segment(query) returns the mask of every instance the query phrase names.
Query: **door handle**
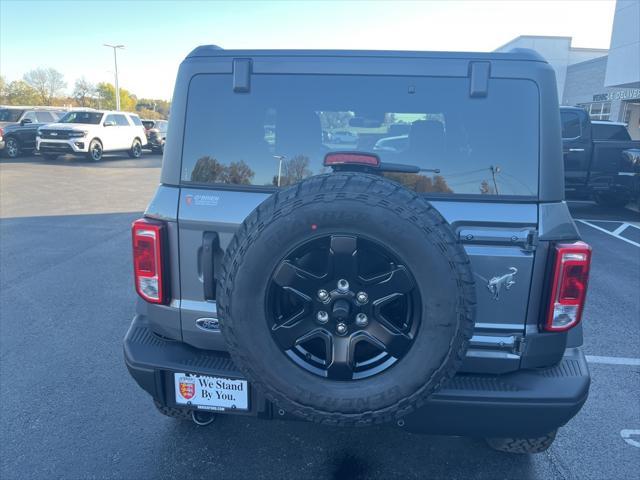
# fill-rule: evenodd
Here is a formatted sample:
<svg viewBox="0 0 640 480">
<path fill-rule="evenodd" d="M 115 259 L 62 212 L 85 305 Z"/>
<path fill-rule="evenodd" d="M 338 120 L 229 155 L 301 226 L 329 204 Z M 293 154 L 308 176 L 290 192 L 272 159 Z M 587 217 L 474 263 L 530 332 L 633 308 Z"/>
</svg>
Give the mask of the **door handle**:
<svg viewBox="0 0 640 480">
<path fill-rule="evenodd" d="M 216 285 L 214 260 L 215 251 L 219 248 L 219 241 L 218 234 L 214 232 L 205 232 L 203 236 L 202 251 L 202 263 L 204 295 L 205 300 L 215 300 L 216 296 Z"/>
<path fill-rule="evenodd" d="M 583 148 L 569 148 L 568 152 L 583 152 L 586 150 Z"/>
</svg>

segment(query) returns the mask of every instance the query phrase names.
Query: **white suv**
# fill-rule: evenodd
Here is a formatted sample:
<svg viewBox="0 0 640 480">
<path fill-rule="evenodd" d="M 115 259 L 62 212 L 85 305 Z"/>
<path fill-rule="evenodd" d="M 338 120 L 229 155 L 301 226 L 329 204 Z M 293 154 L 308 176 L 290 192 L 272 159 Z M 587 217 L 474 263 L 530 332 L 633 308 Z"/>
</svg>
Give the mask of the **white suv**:
<svg viewBox="0 0 640 480">
<path fill-rule="evenodd" d="M 37 151 L 47 159 L 55 159 L 58 155 L 67 154 L 83 154 L 91 161 L 101 161 L 104 152 L 126 151 L 131 158 L 139 158 L 142 154 L 142 148 L 147 142 L 144 127 L 137 114 L 117 111 L 75 110 L 69 112 L 57 123 L 49 124 L 38 129 L 37 138 Z"/>
</svg>

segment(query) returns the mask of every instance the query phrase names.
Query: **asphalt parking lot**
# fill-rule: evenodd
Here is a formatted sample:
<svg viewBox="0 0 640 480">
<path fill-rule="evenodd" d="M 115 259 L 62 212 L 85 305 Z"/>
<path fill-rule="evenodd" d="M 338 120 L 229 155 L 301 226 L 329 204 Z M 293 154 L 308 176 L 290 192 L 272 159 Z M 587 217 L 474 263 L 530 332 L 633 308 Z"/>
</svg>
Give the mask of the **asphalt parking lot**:
<svg viewBox="0 0 640 480">
<path fill-rule="evenodd" d="M 583 410 L 561 431 L 550 451 L 534 456 L 512 456 L 489 450 L 481 439 L 419 436 L 395 428 L 337 429 L 298 422 L 270 422 L 241 417 L 221 417 L 209 428 L 163 417 L 155 411 L 148 396 L 132 381 L 123 363 L 121 342 L 133 314 L 134 296 L 130 260 L 130 223 L 142 213 L 160 177 L 160 156 L 147 154 L 140 160 L 112 156 L 97 165 L 67 158 L 48 163 L 35 156 L 0 161 L 0 429 L 1 479 L 48 478 L 80 479 L 91 478 L 143 479 L 150 478 L 480 478 L 585 479 L 638 478 L 640 452 L 640 214 L 629 209 L 602 209 L 590 203 L 571 203 L 571 208 L 584 239 L 593 246 L 594 253 L 590 289 L 584 320 L 585 350 L 591 361 L 592 383 L 590 396 Z"/>
</svg>

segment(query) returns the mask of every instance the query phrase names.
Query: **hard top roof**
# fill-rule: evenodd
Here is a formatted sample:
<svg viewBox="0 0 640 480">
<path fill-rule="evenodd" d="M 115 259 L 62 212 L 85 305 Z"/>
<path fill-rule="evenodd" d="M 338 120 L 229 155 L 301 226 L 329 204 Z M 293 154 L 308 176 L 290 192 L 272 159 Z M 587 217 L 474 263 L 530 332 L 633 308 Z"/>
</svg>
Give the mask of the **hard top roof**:
<svg viewBox="0 0 640 480">
<path fill-rule="evenodd" d="M 215 45 L 203 45 L 196 48 L 188 54 L 187 58 L 202 57 L 288 57 L 369 57 L 404 58 L 435 58 L 493 60 L 530 61 L 547 62 L 542 56 L 533 50 L 520 48 L 515 48 L 508 52 L 456 52 L 422 51 L 352 50 L 248 50 L 227 50 Z"/>
</svg>

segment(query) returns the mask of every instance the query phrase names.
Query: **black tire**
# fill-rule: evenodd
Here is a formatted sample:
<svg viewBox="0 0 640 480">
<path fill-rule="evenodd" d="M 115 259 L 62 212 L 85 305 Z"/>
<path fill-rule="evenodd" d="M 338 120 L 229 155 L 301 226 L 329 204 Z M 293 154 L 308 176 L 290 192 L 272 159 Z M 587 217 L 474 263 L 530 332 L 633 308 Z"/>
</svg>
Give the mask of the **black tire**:
<svg viewBox="0 0 640 480">
<path fill-rule="evenodd" d="M 141 142 L 137 137 L 133 142 L 131 147 L 127 152 L 129 157 L 132 158 L 137 159 L 141 157 L 142 155 L 142 146 Z"/>
<path fill-rule="evenodd" d="M 20 146 L 18 140 L 12 137 L 10 137 L 5 140 L 5 144 L 4 153 L 6 157 L 14 159 L 20 156 Z"/>
<path fill-rule="evenodd" d="M 154 404 L 158 411 L 163 415 L 173 418 L 181 420 L 191 420 L 191 410 L 184 408 L 171 407 L 161 404 L 154 399 Z"/>
<path fill-rule="evenodd" d="M 101 142 L 97 139 L 93 139 L 90 143 L 86 157 L 89 161 L 98 162 L 102 160 L 103 156 L 103 147 Z"/>
<path fill-rule="evenodd" d="M 597 204 L 601 206 L 607 207 L 618 208 L 626 206 L 630 200 L 629 196 L 623 194 L 611 193 L 597 193 L 594 197 Z"/>
<path fill-rule="evenodd" d="M 42 154 L 42 157 L 47 161 L 53 161 L 57 159 L 58 157 L 58 155 L 54 154 Z"/>
<path fill-rule="evenodd" d="M 495 450 L 508 453 L 521 454 L 541 453 L 547 450 L 552 444 L 556 438 L 557 430 L 553 431 L 540 437 L 526 438 L 487 438 L 486 441 L 490 447 Z"/>
<path fill-rule="evenodd" d="M 226 251 L 218 287 L 218 309 L 223 333 L 234 361 L 254 386 L 282 409 L 311 421 L 336 425 L 366 425 L 396 420 L 422 406 L 430 395 L 455 373 L 462 363 L 473 328 L 475 311 L 475 286 L 467 255 L 447 222 L 426 200 L 396 183 L 378 176 L 350 173 L 333 173 L 314 177 L 284 189 L 269 197 L 247 217 Z M 330 379 L 311 374 L 290 360 L 278 346 L 265 319 L 267 315 L 265 301 L 271 274 L 290 251 L 304 239 L 336 234 L 369 238 L 395 252 L 410 272 L 420 297 L 418 321 L 420 325 L 407 352 L 387 369 L 370 377 L 344 381 Z M 417 261 L 421 268 L 413 268 Z"/>
</svg>

